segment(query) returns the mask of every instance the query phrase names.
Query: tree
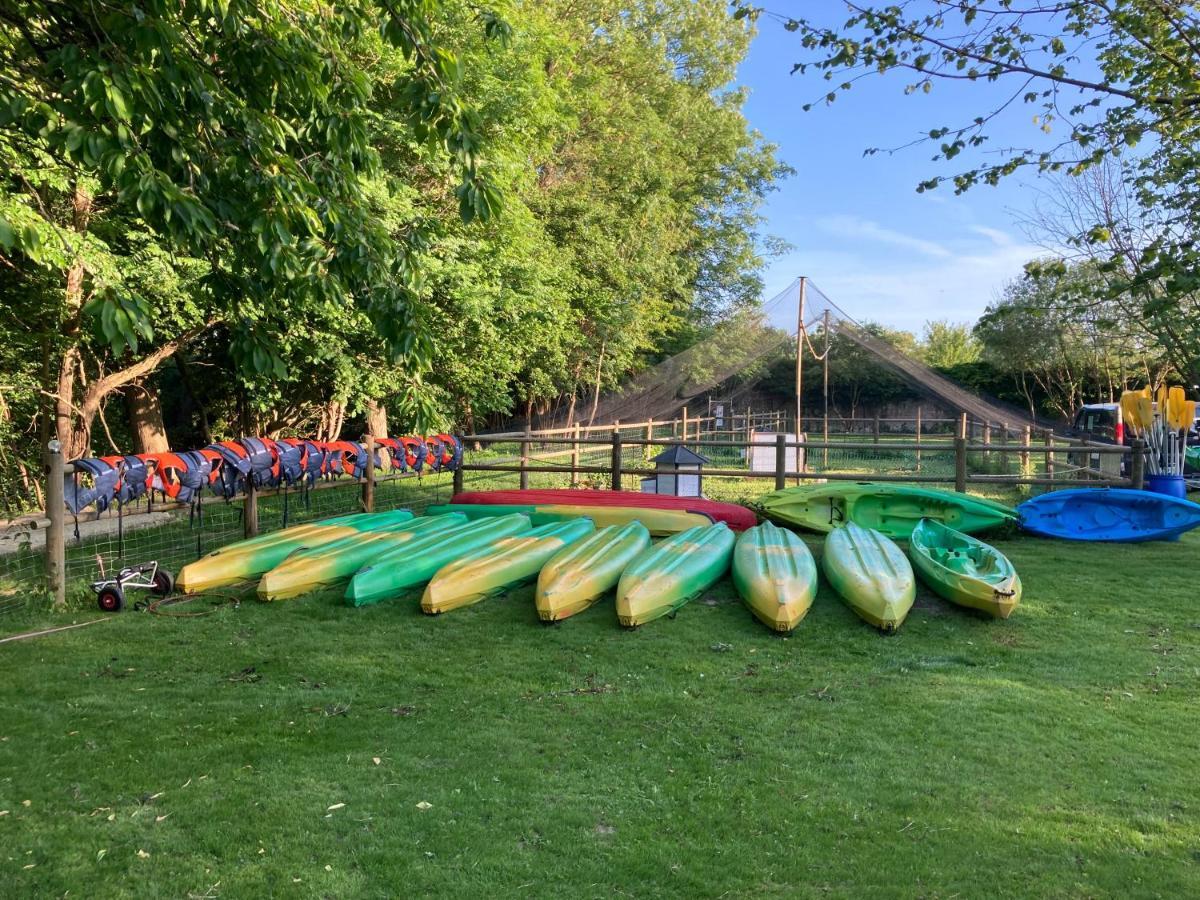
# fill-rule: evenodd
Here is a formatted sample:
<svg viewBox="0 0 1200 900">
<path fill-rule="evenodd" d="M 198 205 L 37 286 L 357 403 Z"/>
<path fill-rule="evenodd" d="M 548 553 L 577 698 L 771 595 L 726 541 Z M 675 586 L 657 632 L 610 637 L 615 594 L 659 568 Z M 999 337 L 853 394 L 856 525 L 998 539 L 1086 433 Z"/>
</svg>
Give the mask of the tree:
<svg viewBox="0 0 1200 900">
<path fill-rule="evenodd" d="M 1145 250 L 1171 228 L 1160 210 L 1141 206 L 1130 187 L 1133 175 L 1124 161 L 1107 160 L 1075 178 L 1055 177 L 1042 189 L 1033 211 L 1024 218 L 1027 232 L 1058 255 L 1047 260 L 1036 261 L 1027 268 L 1034 277 L 1060 278 L 1072 264 L 1085 264 L 1094 277 L 1093 296 L 1076 298 L 1080 304 L 1101 303 L 1144 339 L 1158 345 L 1166 359 L 1189 386 L 1200 382 L 1200 290 L 1178 291 L 1169 303 L 1163 301 L 1163 286 L 1159 280 L 1146 278 Z M 1089 222 L 1099 222 L 1110 237 L 1105 245 L 1078 238 Z"/>
<path fill-rule="evenodd" d="M 378 163 L 366 127 L 372 86 L 355 54 L 375 33 L 409 59 L 408 68 L 389 94 L 395 113 L 410 121 L 414 140 L 434 144 L 451 157 L 463 178 L 456 193 L 463 219 L 489 217 L 499 196 L 482 171 L 477 116 L 454 92 L 462 73 L 455 57 L 435 42 L 431 26 L 432 0 L 355 0 L 331 6 L 317 0 L 268 5 L 239 0 L 214 6 L 207 0 L 154 1 L 126 7 L 69 0 L 19 0 L 0 9 L 0 42 L 7 64 L 0 82 L 0 163 L 9 174 L 0 190 L 0 257 L 36 304 L 33 319 L 48 338 L 45 393 L 53 400 L 54 430 L 70 457 L 89 452 L 92 424 L 108 395 L 145 377 L 188 343 L 222 325 L 228 331 L 233 360 L 257 376 L 287 374 L 279 338 L 315 311 L 345 304 L 366 312 L 390 353 L 424 362 L 430 349 L 416 310 L 414 253 L 375 221 L 365 184 Z M 195 314 L 163 338 L 154 329 L 160 313 L 125 277 L 131 259 L 130 234 L 150 253 L 194 259 L 204 270 L 188 300 Z M 484 29 L 502 37 L 507 26 L 484 13 Z M 103 342 L 88 339 L 94 327 Z"/>
<path fill-rule="evenodd" d="M 999 301 L 991 305 L 976 325 L 975 334 L 983 347 L 983 360 L 1018 379 L 1031 415 L 1037 415 L 1039 405 L 1063 419 L 1071 419 L 1081 403 L 1099 400 L 1115 401 L 1130 382 L 1158 384 L 1170 370 L 1158 347 L 1122 317 L 1115 301 L 1098 302 L 1096 298 L 1103 294 L 1103 276 L 1092 263 L 1071 266 L 1060 275 L 1025 276 L 1010 283 Z"/>
<path fill-rule="evenodd" d="M 1076 177 L 1108 159 L 1130 159 L 1128 185 L 1140 207 L 1161 210 L 1164 228 L 1139 251 L 1141 266 L 1129 274 L 1136 283 L 1155 283 L 1160 287 L 1150 304 L 1170 304 L 1200 287 L 1200 248 L 1192 241 L 1200 221 L 1200 189 L 1194 176 L 1200 156 L 1200 18 L 1193 4 L 1145 0 L 1070 0 L 1048 4 L 1035 0 L 937 0 L 921 6 L 849 2 L 850 18 L 835 28 L 808 18 L 766 13 L 797 34 L 806 56 L 792 71 L 818 70 L 830 84 L 822 100 L 832 102 L 861 78 L 897 70 L 908 77 L 906 92 L 929 92 L 938 80 L 994 83 L 1002 93 L 997 101 L 969 121 L 935 124 L 924 138 L 938 146 L 937 160 L 954 160 L 962 154 L 986 154 L 952 176 L 937 175 L 919 184 L 918 190 L 929 190 L 950 179 L 959 193 L 981 183 L 993 184 L 1018 171 L 1064 172 Z M 1047 140 L 1040 146 L 991 148 L 988 128 L 1001 116 L 1016 114 L 1022 105 L 1033 105 Z M 1112 235 L 1101 220 L 1083 222 L 1078 238 L 1107 246 Z M 735 0 L 736 16 L 757 17 L 763 11 L 746 0 Z M 1120 248 L 1109 247 L 1113 260 L 1121 256 Z"/>
<path fill-rule="evenodd" d="M 981 348 L 968 323 L 955 323 L 944 321 L 931 321 L 926 323 L 918 348 L 918 356 L 928 366 L 939 369 L 947 369 L 960 365 L 976 362 L 981 357 Z"/>
</svg>

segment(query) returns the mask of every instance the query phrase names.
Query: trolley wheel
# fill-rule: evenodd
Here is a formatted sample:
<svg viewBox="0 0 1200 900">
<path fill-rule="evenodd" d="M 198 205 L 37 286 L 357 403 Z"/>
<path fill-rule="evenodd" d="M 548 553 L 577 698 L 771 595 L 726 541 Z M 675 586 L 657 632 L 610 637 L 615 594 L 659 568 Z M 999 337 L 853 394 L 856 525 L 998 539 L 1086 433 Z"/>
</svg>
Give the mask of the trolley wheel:
<svg viewBox="0 0 1200 900">
<path fill-rule="evenodd" d="M 119 612 L 124 608 L 125 602 L 125 598 L 123 590 L 117 586 L 107 586 L 98 591 L 97 596 L 97 603 L 100 610 L 106 612 Z"/>
<path fill-rule="evenodd" d="M 174 577 L 169 571 L 163 568 L 158 568 L 154 576 L 152 592 L 156 595 L 161 596 L 166 596 L 171 594 L 174 588 Z"/>
</svg>

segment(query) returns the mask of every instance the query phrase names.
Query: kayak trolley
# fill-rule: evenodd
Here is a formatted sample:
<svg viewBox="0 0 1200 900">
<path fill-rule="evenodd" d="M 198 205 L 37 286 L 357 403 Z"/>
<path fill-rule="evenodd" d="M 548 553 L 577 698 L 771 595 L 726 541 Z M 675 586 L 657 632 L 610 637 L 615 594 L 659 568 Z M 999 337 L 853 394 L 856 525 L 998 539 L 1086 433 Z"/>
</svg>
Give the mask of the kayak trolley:
<svg viewBox="0 0 1200 900">
<path fill-rule="evenodd" d="M 168 596 L 174 588 L 174 577 L 168 570 L 160 567 L 156 560 L 145 563 L 121 568 L 114 578 L 104 578 L 101 570 L 102 579 L 91 583 L 91 588 L 95 592 L 99 609 L 105 612 L 118 612 L 124 609 L 127 590 L 147 590 L 158 596 Z"/>
</svg>

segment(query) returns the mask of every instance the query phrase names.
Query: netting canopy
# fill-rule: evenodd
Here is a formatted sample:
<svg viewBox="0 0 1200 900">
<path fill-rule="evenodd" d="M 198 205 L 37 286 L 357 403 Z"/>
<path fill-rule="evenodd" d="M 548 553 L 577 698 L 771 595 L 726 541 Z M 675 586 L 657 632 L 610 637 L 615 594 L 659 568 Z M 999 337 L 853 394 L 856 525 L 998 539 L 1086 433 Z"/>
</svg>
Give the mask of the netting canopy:
<svg viewBox="0 0 1200 900">
<path fill-rule="evenodd" d="M 601 396 L 583 419 L 585 425 L 673 418 L 679 411 L 718 390 L 728 392 L 732 383 L 745 389 L 765 374 L 770 364 L 787 355 L 794 360 L 799 337 L 824 327 L 859 346 L 919 394 L 981 422 L 1004 423 L 1017 427 L 1049 427 L 1016 406 L 970 391 L 868 331 L 808 280 L 797 278 L 779 293 L 758 305 L 735 313 L 715 327 L 709 337 L 690 348 L 639 373 L 617 389 Z M 572 424 L 564 417 L 538 424 L 544 427 L 562 427 Z M 806 339 L 805 347 L 816 355 L 816 349 Z"/>
</svg>

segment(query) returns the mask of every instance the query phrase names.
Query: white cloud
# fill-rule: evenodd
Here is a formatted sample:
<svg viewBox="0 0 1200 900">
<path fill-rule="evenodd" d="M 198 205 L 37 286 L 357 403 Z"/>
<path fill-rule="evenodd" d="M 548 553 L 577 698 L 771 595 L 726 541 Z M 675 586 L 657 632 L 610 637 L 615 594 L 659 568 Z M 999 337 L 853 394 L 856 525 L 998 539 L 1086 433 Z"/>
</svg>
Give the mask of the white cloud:
<svg viewBox="0 0 1200 900">
<path fill-rule="evenodd" d="M 960 233 L 946 253 L 903 258 L 874 256 L 870 247 L 848 246 L 841 242 L 827 250 L 814 243 L 775 262 L 767 282 L 778 289 L 795 274 L 806 274 L 827 297 L 854 319 L 874 321 L 919 333 L 928 320 L 975 321 L 1008 281 L 1021 275 L 1025 263 L 1044 254 L 1044 250 L 1032 244 L 1016 241 L 1003 231 L 981 227 L 969 229 L 981 237 Z"/>
<path fill-rule="evenodd" d="M 915 237 L 906 233 L 887 228 L 873 221 L 850 215 L 837 215 L 817 220 L 817 226 L 828 233 L 841 237 L 878 242 L 912 250 L 927 256 L 944 258 L 952 256 L 952 252 L 941 244 Z"/>
<path fill-rule="evenodd" d="M 988 238 L 996 245 L 1002 247 L 1007 247 L 1013 245 L 1013 239 L 1008 233 L 1001 230 L 980 225 L 970 225 L 969 230 Z"/>
</svg>

